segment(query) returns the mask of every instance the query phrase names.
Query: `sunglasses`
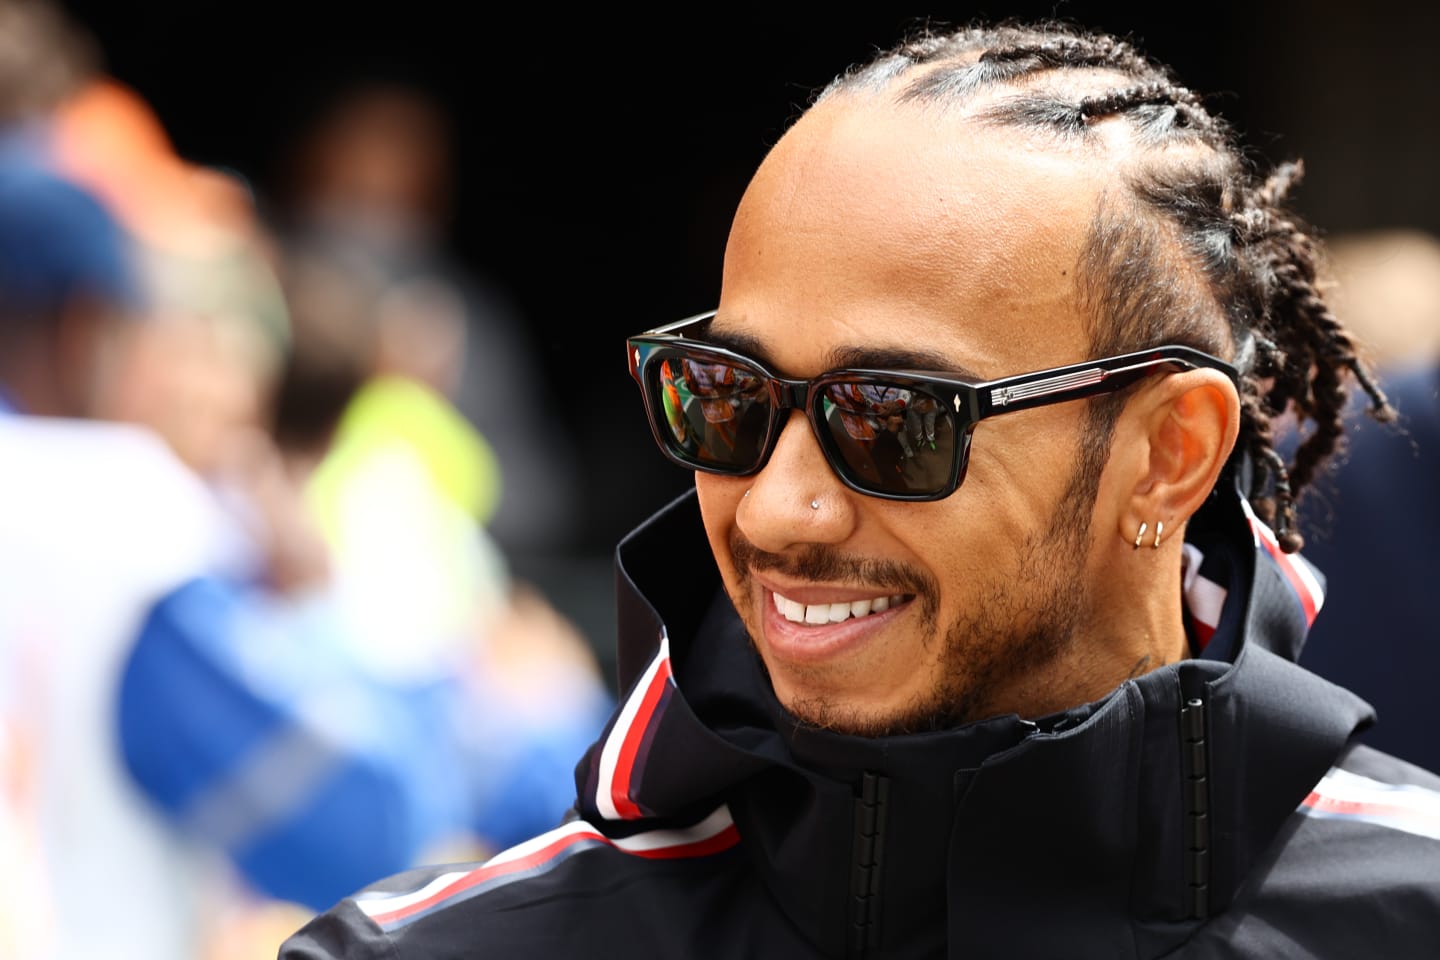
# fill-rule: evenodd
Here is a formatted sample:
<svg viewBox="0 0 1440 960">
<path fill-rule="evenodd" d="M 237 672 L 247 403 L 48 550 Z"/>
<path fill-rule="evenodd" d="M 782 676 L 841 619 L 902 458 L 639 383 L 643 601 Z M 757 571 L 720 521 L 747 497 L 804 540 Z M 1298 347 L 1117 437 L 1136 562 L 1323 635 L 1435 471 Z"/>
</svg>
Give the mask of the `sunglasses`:
<svg viewBox="0 0 1440 960">
<path fill-rule="evenodd" d="M 832 370 L 807 381 L 777 376 L 757 361 L 732 350 L 689 337 L 702 335 L 715 311 L 709 311 L 627 339 L 630 372 L 639 385 L 655 439 L 667 457 L 681 466 L 719 475 L 742 476 L 758 472 L 768 462 L 790 409 L 803 409 L 829 465 L 846 486 L 863 494 L 890 500 L 929 501 L 945 498 L 956 490 L 965 476 L 973 430 L 980 421 L 1002 414 L 1119 391 L 1149 375 L 1211 367 L 1224 373 L 1238 386 L 1238 372 L 1229 363 L 1194 348 L 1172 345 L 979 383 L 932 371 L 861 369 Z"/>
</svg>

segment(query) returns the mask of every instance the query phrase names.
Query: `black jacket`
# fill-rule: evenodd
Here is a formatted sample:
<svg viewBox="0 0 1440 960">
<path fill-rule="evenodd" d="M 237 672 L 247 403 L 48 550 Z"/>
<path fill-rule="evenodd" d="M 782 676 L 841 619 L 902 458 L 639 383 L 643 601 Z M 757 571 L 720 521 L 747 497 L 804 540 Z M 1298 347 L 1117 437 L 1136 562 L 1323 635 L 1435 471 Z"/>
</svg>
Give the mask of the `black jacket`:
<svg viewBox="0 0 1440 960">
<path fill-rule="evenodd" d="M 1434 958 L 1440 947 L 1440 779 L 1352 741 L 1372 716 L 1365 702 L 1293 664 L 1316 600 L 1304 563 L 1278 555 L 1241 501 L 1216 497 L 1190 525 L 1190 540 L 1205 556 L 1186 578 L 1220 615 L 1191 623 L 1204 654 L 1127 682 L 1102 700 L 1038 722 L 1001 717 L 934 734 L 864 740 L 799 726 L 777 705 L 709 558 L 693 498 L 687 494 L 630 536 L 619 548 L 620 671 L 630 690 L 603 737 L 577 769 L 577 818 L 487 863 L 413 870 L 377 885 L 308 924 L 281 949 L 284 960 L 336 957 L 406 960 L 470 957 L 897 957 L 1032 958 L 1239 957 Z"/>
</svg>

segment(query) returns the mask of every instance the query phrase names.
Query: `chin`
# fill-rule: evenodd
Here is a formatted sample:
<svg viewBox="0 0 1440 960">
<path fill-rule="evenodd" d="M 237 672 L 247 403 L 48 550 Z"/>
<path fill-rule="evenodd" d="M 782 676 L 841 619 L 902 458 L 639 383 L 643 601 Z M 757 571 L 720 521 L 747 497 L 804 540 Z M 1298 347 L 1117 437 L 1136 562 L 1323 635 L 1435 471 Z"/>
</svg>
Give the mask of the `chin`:
<svg viewBox="0 0 1440 960">
<path fill-rule="evenodd" d="M 866 737 L 878 737 L 931 732 L 957 727 L 974 718 L 966 707 L 971 698 L 954 689 L 925 691 L 906 701 L 895 703 L 874 703 L 840 692 L 817 692 L 812 684 L 776 684 L 774 675 L 766 668 L 772 689 L 783 708 L 802 725 L 838 733 Z"/>
</svg>

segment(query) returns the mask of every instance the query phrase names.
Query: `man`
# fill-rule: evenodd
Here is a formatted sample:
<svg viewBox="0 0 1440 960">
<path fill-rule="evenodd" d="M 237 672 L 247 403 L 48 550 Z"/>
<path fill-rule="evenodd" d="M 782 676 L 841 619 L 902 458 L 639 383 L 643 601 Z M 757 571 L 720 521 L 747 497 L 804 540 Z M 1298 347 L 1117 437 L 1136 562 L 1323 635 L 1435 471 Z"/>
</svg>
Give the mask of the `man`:
<svg viewBox="0 0 1440 960">
<path fill-rule="evenodd" d="M 1440 933 L 1440 780 L 1351 742 L 1372 717 L 1367 705 L 1292 663 L 1321 600 L 1316 573 L 1294 554 L 1293 497 L 1333 445 L 1347 376 L 1390 413 L 1314 286 L 1314 241 L 1281 206 L 1293 169 L 1255 181 L 1220 121 L 1166 74 L 1116 39 L 1047 26 L 965 30 L 917 39 L 836 80 L 772 149 L 744 194 L 729 235 L 718 311 L 628 341 L 629 358 L 662 450 L 697 471 L 696 487 L 620 545 L 621 672 L 630 693 L 577 772 L 576 818 L 486 863 L 403 874 L 347 900 L 291 938 L 282 957 L 601 956 L 934 957 L 1429 956 Z M 748 446 L 671 428 L 660 397 L 667 378 L 701 391 L 700 364 L 728 364 L 759 416 Z M 858 385 L 937 401 L 936 448 L 902 460 L 885 430 L 866 443 L 844 428 Z M 1270 416 L 1290 406 L 1316 424 L 1289 467 L 1271 455 Z"/>
</svg>

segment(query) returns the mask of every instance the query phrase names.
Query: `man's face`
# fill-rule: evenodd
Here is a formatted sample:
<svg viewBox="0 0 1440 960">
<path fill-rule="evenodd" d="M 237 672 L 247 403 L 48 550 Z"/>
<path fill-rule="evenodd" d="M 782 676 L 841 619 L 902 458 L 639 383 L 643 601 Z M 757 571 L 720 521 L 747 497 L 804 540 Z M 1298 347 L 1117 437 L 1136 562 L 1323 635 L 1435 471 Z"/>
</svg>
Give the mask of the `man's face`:
<svg viewBox="0 0 1440 960">
<path fill-rule="evenodd" d="M 967 477 L 955 495 L 928 504 L 885 501 L 849 491 L 831 471 L 802 413 L 793 412 L 765 469 L 747 478 L 696 475 L 703 518 L 724 582 L 785 707 L 803 720 L 864 734 L 922 729 L 1004 712 L 1035 715 L 1085 700 L 1077 692 L 1090 660 L 1093 479 L 1077 475 L 1087 405 L 1067 402 L 981 423 L 975 433 Z M 920 367 L 994 378 L 1086 359 L 1087 331 L 1076 303 L 1075 270 L 1102 183 L 1101 171 L 1010 132 L 923 110 L 844 98 L 817 105 L 773 150 L 745 193 L 729 238 L 714 338 L 744 341 L 760 359 L 785 376 L 810 377 L 838 366 Z M 796 622 L 797 606 L 848 604 L 861 615 L 826 623 Z"/>
</svg>

